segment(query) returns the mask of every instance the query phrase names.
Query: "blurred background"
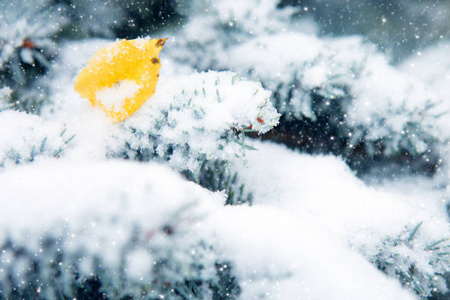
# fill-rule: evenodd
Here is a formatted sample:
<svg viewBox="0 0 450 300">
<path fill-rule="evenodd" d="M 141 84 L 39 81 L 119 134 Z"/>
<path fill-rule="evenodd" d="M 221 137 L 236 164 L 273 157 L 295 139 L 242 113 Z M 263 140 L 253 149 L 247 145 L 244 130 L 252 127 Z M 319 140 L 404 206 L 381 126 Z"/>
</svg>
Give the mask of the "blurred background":
<svg viewBox="0 0 450 300">
<path fill-rule="evenodd" d="M 393 62 L 399 62 L 407 56 L 449 37 L 450 23 L 450 1 L 442 0 L 370 0 L 366 1 L 350 0 L 282 0 L 279 4 L 280 8 L 288 6 L 299 7 L 298 20 L 309 18 L 314 21 L 318 28 L 320 35 L 328 35 L 337 36 L 358 34 L 377 44 L 381 50 L 389 55 Z M 151 35 L 158 31 L 179 27 L 189 20 L 190 1 L 172 0 L 152 0 L 130 1 L 109 0 L 103 1 L 77 0 L 55 0 L 51 1 L 42 1 L 36 7 L 59 6 L 63 16 L 69 19 L 59 37 L 82 37 L 133 38 L 143 35 Z M 3 5 L 5 12 L 12 6 L 3 1 Z M 206 7 L 215 1 L 204 1 Z M 203 9 L 197 5 L 196 9 Z"/>
</svg>

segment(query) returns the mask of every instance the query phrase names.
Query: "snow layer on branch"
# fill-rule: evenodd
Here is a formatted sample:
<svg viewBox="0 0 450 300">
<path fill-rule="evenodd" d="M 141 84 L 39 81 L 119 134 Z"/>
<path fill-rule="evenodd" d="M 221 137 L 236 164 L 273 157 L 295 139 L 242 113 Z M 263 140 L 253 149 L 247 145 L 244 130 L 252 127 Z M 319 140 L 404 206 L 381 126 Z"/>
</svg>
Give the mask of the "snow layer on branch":
<svg viewBox="0 0 450 300">
<path fill-rule="evenodd" d="M 412 56 L 401 64 L 400 69 L 404 72 L 412 75 L 423 81 L 436 91 L 440 96 L 443 101 L 443 113 L 447 113 L 439 119 L 440 128 L 443 130 L 445 137 L 450 137 L 450 117 L 448 113 L 450 109 L 450 58 L 448 54 L 450 50 L 450 42 L 444 42 L 437 46 L 431 47 Z"/>
<path fill-rule="evenodd" d="M 201 18 L 202 14 L 208 14 L 210 17 L 215 16 L 214 21 L 226 28 L 227 27 L 232 30 L 238 31 L 243 35 L 257 35 L 261 33 L 282 31 L 289 22 L 291 17 L 298 9 L 289 7 L 282 9 L 277 9 L 280 0 L 252 0 L 243 2 L 218 1 L 210 5 L 206 4 L 203 0 L 198 1 L 191 1 L 191 5 L 194 10 L 189 14 L 191 15 L 197 11 L 200 12 L 197 16 Z M 203 9 L 198 8 L 204 5 Z"/>
<path fill-rule="evenodd" d="M 171 283 L 174 288 L 178 282 L 184 283 L 185 279 L 204 281 L 214 278 L 216 261 L 202 233 L 202 220 L 214 206 L 220 206 L 224 199 L 221 194 L 213 194 L 190 182 L 184 180 L 168 168 L 156 164 L 148 165 L 119 161 L 98 162 L 86 161 L 61 161 L 38 163 L 13 169 L 0 175 L 2 217 L 0 221 L 0 246 L 5 251 L 0 251 L 0 291 L 8 298 L 8 288 L 20 286 L 22 282 L 36 285 L 42 298 L 52 298 L 53 293 L 75 295 L 70 290 L 76 280 L 89 278 L 93 274 L 102 278 L 102 285 L 111 287 L 105 290 L 109 299 L 131 295 L 136 298 L 142 298 L 142 290 L 157 298 L 159 292 L 156 287 Z M 29 269 L 35 260 L 40 262 L 40 269 L 33 274 L 39 279 L 29 283 Z M 15 255 L 18 245 L 23 245 L 21 253 Z M 61 261 L 59 265 L 50 263 L 56 259 Z M 12 276 L 11 281 L 5 278 L 8 274 Z"/>
<path fill-rule="evenodd" d="M 416 299 L 410 292 L 401 289 L 399 283 L 394 279 L 387 278 L 327 229 L 315 222 L 311 222 L 313 218 L 303 219 L 297 214 L 298 210 L 292 211 L 275 203 L 262 205 L 229 207 L 214 217 L 214 222 L 221 224 L 218 230 L 219 240 L 216 247 L 222 250 L 230 260 L 242 291 L 239 299 L 345 299 L 353 300 L 366 299 L 400 299 L 405 300 Z"/>
<path fill-rule="evenodd" d="M 354 142 L 393 139 L 391 147 L 397 147 L 400 140 L 409 133 L 407 127 L 409 123 L 418 124 L 426 135 L 436 138 L 438 134 L 435 117 L 441 113 L 440 107 L 434 107 L 439 104 L 440 96 L 418 80 L 393 68 L 381 54 L 373 51 L 369 45 L 364 44 L 361 37 L 349 37 L 337 39 L 320 39 L 314 36 L 297 33 L 282 33 L 274 35 L 265 35 L 251 40 L 229 50 L 229 56 L 221 62 L 221 67 L 230 67 L 242 74 L 247 73 L 252 80 L 260 80 L 266 88 L 276 92 L 275 107 L 288 118 L 306 118 L 315 120 L 318 114 L 331 116 L 336 113 L 331 105 L 325 105 L 319 109 L 314 108 L 313 93 L 322 96 L 329 102 L 336 101 L 343 110 L 345 123 L 343 125 L 361 139 Z M 423 153 L 426 149 L 426 142 L 418 141 L 416 153 Z"/>
<path fill-rule="evenodd" d="M 43 157 L 54 157 L 58 156 L 66 149 L 66 145 L 72 138 L 66 132 L 64 124 L 55 122 L 45 121 L 41 118 L 35 115 L 31 115 L 21 112 L 7 110 L 0 113 L 0 167 L 28 162 Z"/>
<path fill-rule="evenodd" d="M 384 149 L 384 155 L 391 156 L 404 150 L 413 155 L 421 155 L 427 152 L 431 152 L 440 138 L 439 117 L 443 114 L 445 107 L 442 103 L 442 99 L 436 91 L 407 73 L 403 73 L 388 64 L 384 57 L 376 54 L 367 59 L 359 75 L 359 79 L 354 84 L 351 91 L 355 99 L 348 109 L 346 119 L 348 126 L 353 128 L 353 137 L 350 142 L 353 146 L 362 140 L 366 141 L 366 148 L 371 155 L 376 151 L 370 147 L 378 141 L 383 141 Z"/>
<path fill-rule="evenodd" d="M 225 72 L 209 72 L 180 77 L 160 78 L 157 91 L 151 99 L 134 115 L 120 124 L 120 131 L 115 139 L 125 142 L 110 146 L 112 153 L 134 158 L 141 155 L 158 156 L 168 160 L 171 166 L 179 170 L 189 170 L 196 174 L 204 160 L 217 159 L 227 160 L 235 156 L 245 157 L 245 141 L 243 131 L 250 131 L 260 133 L 265 133 L 277 124 L 279 116 L 269 100 L 270 92 L 262 88 L 259 83 L 237 79 L 236 74 Z"/>
<path fill-rule="evenodd" d="M 315 91 L 333 101 L 338 101 L 345 96 L 358 74 L 368 54 L 368 48 L 362 45 L 361 37 L 351 37 L 333 40 L 320 39 L 316 36 L 299 33 L 279 33 L 272 35 L 262 35 L 231 48 L 226 57 L 218 63 L 221 68 L 228 67 L 255 80 L 260 80 L 265 87 L 277 93 L 276 106 L 278 110 L 289 118 L 300 118 L 305 117 L 315 120 L 316 116 L 313 110 L 311 91 Z M 352 50 L 352 55 L 347 54 Z"/>
<path fill-rule="evenodd" d="M 397 193 L 388 193 L 365 186 L 363 182 L 356 178 L 341 160 L 332 156 L 313 157 L 296 153 L 274 144 L 264 143 L 256 143 L 252 145 L 260 150 L 248 154 L 249 166 L 244 168 L 237 164 L 233 164 L 247 189 L 253 193 L 255 206 L 259 204 L 276 206 L 297 220 L 303 220 L 303 226 L 297 233 L 310 231 L 317 232 L 321 230 L 328 232 L 331 240 L 338 239 L 364 255 L 368 260 L 393 277 L 400 276 L 406 285 L 424 295 L 429 295 L 435 286 L 440 290 L 446 290 L 445 283 L 440 275 L 450 268 L 443 256 L 447 255 L 444 246 L 448 245 L 446 239 L 435 245 L 438 250 L 430 246 L 450 235 L 446 205 L 441 194 L 421 191 L 415 194 L 407 193 L 408 189 L 401 190 Z M 422 225 L 413 233 L 418 223 Z M 269 158 L 271 163 L 267 164 Z M 324 256 L 331 254 L 327 252 Z"/>
<path fill-rule="evenodd" d="M 248 39 L 263 34 L 285 31 L 291 23 L 291 16 L 297 12 L 299 8 L 286 7 L 282 9 L 277 9 L 279 0 L 253 0 L 237 2 L 233 1 L 212 1 L 196 0 L 180 6 L 180 13 L 187 15 L 190 21 L 183 26 L 183 30 L 174 37 L 174 46 L 166 51 L 167 55 L 201 70 L 217 69 L 215 64 L 225 59 L 227 49 Z M 315 26 L 303 26 L 308 29 Z M 211 54 L 206 57 L 204 53 Z"/>
<path fill-rule="evenodd" d="M 0 280 L 2 291 L 7 292 L 8 284 L 27 282 L 27 271 L 35 261 L 42 262 L 38 277 L 43 298 L 52 294 L 52 288 L 67 295 L 76 272 L 80 278 L 87 278 L 92 273 L 101 277 L 103 284 L 110 287 L 106 292 L 108 297 L 119 298 L 125 295 L 142 296 L 142 287 L 155 287 L 150 296 L 158 296 L 156 286 L 170 284 L 172 288 L 182 279 L 215 280 L 214 263 L 228 260 L 241 290 L 240 299 L 291 299 L 293 294 L 303 299 L 331 299 L 338 298 L 354 300 L 399 299 L 415 299 L 394 280 L 387 278 L 346 245 L 339 234 L 320 223 L 323 219 L 320 215 L 321 206 L 316 215 L 303 218 L 307 213 L 292 203 L 290 207 L 278 201 L 279 197 L 292 196 L 293 189 L 282 191 L 288 185 L 279 185 L 281 193 L 264 195 L 274 197 L 272 204 L 262 197 L 255 206 L 223 206 L 224 196 L 206 191 L 193 183 L 185 181 L 168 168 L 153 163 L 147 164 L 112 160 L 99 162 L 63 159 L 52 162 L 42 162 L 13 169 L 0 175 L 1 203 L 4 217 L 0 221 L 0 243 L 6 251 L 0 252 L 0 276 L 12 276 L 7 280 Z M 263 155 L 276 153 L 274 158 L 286 151 L 281 148 L 261 145 Z M 323 168 L 321 159 L 308 157 L 312 165 Z M 260 168 L 277 168 L 265 160 Z M 286 158 L 302 160 L 302 156 L 292 153 Z M 256 176 L 266 183 L 272 176 L 260 175 Z M 55 257 L 60 257 L 61 264 L 50 264 Z M 274 172 L 275 183 L 279 183 L 279 170 Z M 267 191 L 276 185 L 270 184 L 260 190 Z M 347 186 L 359 185 L 355 178 Z M 62 273 L 55 280 L 54 271 Z M 172 265 L 159 265 L 163 262 L 172 262 Z M 174 293 L 170 299 L 178 299 Z M 336 172 L 342 173 L 338 165 Z M 18 248 L 10 245 L 24 245 Z M 102 269 L 94 268 L 100 264 Z"/>
</svg>

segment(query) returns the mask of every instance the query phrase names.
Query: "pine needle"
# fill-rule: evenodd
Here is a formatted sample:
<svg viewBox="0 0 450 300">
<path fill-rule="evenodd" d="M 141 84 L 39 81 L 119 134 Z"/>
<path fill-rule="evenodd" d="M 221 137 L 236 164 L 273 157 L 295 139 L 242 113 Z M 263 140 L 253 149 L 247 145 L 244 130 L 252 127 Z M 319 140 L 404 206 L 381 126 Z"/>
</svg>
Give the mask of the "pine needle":
<svg viewBox="0 0 450 300">
<path fill-rule="evenodd" d="M 437 250 L 441 248 L 442 247 L 434 247 L 439 244 L 447 241 L 450 240 L 450 238 L 444 238 L 426 247 L 425 250 Z"/>
<path fill-rule="evenodd" d="M 408 239 L 408 242 L 410 242 L 414 237 L 418 230 L 421 226 L 423 223 L 423 221 L 420 222 L 415 226 Z"/>
</svg>

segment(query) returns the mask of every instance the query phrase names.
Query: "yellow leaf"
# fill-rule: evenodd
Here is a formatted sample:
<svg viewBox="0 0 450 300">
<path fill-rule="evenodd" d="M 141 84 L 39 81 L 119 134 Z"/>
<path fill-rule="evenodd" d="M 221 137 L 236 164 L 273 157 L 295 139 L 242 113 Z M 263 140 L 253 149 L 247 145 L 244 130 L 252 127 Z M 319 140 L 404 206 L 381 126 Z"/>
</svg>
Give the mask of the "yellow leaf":
<svg viewBox="0 0 450 300">
<path fill-rule="evenodd" d="M 89 61 L 87 65 L 80 73 L 75 81 L 74 89 L 83 97 L 89 99 L 92 105 L 100 107 L 115 122 L 123 121 L 139 109 L 155 92 L 161 66 L 161 62 L 158 56 L 167 38 L 165 39 L 157 39 L 147 40 L 143 39 L 127 40 L 119 40 L 110 45 L 99 50 Z"/>
</svg>

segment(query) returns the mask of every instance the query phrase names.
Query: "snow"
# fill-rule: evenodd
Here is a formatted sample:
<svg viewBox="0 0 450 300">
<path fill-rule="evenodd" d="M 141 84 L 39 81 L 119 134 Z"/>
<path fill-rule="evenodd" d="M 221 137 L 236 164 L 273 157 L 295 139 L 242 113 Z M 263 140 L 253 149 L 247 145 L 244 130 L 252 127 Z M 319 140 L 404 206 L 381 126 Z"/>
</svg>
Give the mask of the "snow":
<svg viewBox="0 0 450 300">
<path fill-rule="evenodd" d="M 308 225 L 309 220 L 303 220 L 286 210 L 273 205 L 263 206 L 258 205 L 251 208 L 238 207 L 226 210 L 214 220 L 223 223 L 220 230 L 224 243 L 234 245 L 227 250 L 227 255 L 233 259 L 240 285 L 243 289 L 241 299 L 257 298 L 280 299 L 414 299 L 413 295 L 401 290 L 396 282 L 387 278 L 356 253 L 321 227 L 315 227 L 315 223 Z"/>
<path fill-rule="evenodd" d="M 442 95 L 448 94 L 448 90 L 450 78 L 450 60 L 448 56 L 448 52 L 450 47 L 450 42 L 443 42 L 435 46 L 429 47 L 408 58 L 401 64 L 400 69 L 406 73 L 413 75 L 429 84 L 437 90 Z"/>
<path fill-rule="evenodd" d="M 403 62 L 400 67 L 400 70 L 413 76 L 424 82 L 428 85 L 439 95 L 443 101 L 442 107 L 440 112 L 445 114 L 439 118 L 439 124 L 444 136 L 449 138 L 450 134 L 450 120 L 448 112 L 450 111 L 449 101 L 448 100 L 450 92 L 450 60 L 448 55 L 450 46 L 450 42 L 442 42 L 439 45 L 425 49 L 417 54 L 410 57 Z"/>
<path fill-rule="evenodd" d="M 267 88 L 275 89 L 275 86 L 270 86 L 271 83 L 275 85 L 278 81 L 285 82 L 289 82 L 291 74 L 289 70 L 297 66 L 303 66 L 308 69 L 308 62 L 316 59 L 320 49 L 324 47 L 323 42 L 316 37 L 303 34 L 293 33 L 282 33 L 274 36 L 266 35 L 252 39 L 242 45 L 234 47 L 229 53 L 229 58 L 218 63 L 225 63 L 233 69 L 242 72 L 242 68 L 249 68 L 254 69 L 254 78 L 263 78 L 269 84 Z M 327 76 L 321 77 L 317 77 L 324 74 L 317 74 L 312 84 L 321 86 L 327 80 Z M 280 65 L 279 60 L 291 63 L 284 65 Z M 308 45 L 308 47 L 303 47 L 300 45 Z"/>
<path fill-rule="evenodd" d="M 419 272 L 426 274 L 435 274 L 430 269 L 440 270 L 441 266 L 438 262 L 430 267 L 429 263 L 433 254 L 423 249 L 449 234 L 448 218 L 446 214 L 446 203 L 441 200 L 442 194 L 429 195 L 422 190 L 416 194 L 405 193 L 408 189 L 403 190 L 399 193 L 389 193 L 368 187 L 353 175 L 349 169 L 340 159 L 330 156 L 318 156 L 300 155 L 280 145 L 261 143 L 251 145 L 259 150 L 248 153 L 249 167 L 242 167 L 238 162 L 234 165 L 238 170 L 241 182 L 253 193 L 256 205 L 267 206 L 275 206 L 287 215 L 282 219 L 291 218 L 299 222 L 295 231 L 297 236 L 303 232 L 314 232 L 314 239 L 337 240 L 348 245 L 365 256 L 371 261 L 376 260 L 385 243 L 386 239 L 395 239 L 405 235 L 405 229 L 411 231 L 418 223 L 423 222 L 413 248 L 405 258 L 404 266 L 396 262 L 392 268 L 406 270 L 414 264 Z M 398 252 L 401 256 L 401 251 L 394 247 L 389 252 Z M 324 248 L 335 249 L 335 245 Z M 431 200 L 436 206 L 429 206 Z M 270 158 L 271 164 L 265 163 Z M 317 243 L 311 239 L 312 244 Z"/>
<path fill-rule="evenodd" d="M 69 236 L 70 242 L 60 245 L 69 257 L 81 251 L 87 264 L 96 254 L 100 254 L 112 271 L 119 269 L 122 254 L 126 254 L 125 267 L 133 281 L 148 280 L 154 255 L 159 255 L 155 248 L 151 253 L 147 247 L 125 250 L 133 235 L 133 228 L 141 228 L 140 233 L 135 239 L 145 240 L 148 233 L 163 227 L 175 216 L 174 222 L 181 222 L 179 230 L 188 230 L 189 236 L 183 235 L 182 240 L 193 243 L 200 238 L 214 243 L 215 257 L 225 257 L 230 260 L 242 290 L 242 300 L 263 295 L 269 299 L 291 299 L 288 295 L 296 295 L 303 299 L 326 299 L 332 297 L 341 297 L 347 299 L 414 299 L 411 294 L 402 289 L 394 279 L 389 279 L 349 247 L 339 234 L 329 230 L 336 224 L 319 215 L 308 215 L 307 210 L 296 205 L 284 206 L 276 200 L 265 204 L 256 203 L 254 207 L 239 206 L 235 207 L 221 206 L 225 199 L 221 193 L 213 194 L 190 182 L 185 181 L 167 167 L 153 163 L 147 164 L 112 160 L 102 162 L 94 161 L 74 162 L 68 158 L 58 161 L 44 162 L 18 167 L 0 175 L 0 187 L 3 192 L 2 200 L 14 204 L 4 205 L 4 216 L 0 221 L 1 241 L 8 237 L 18 242 L 23 240 L 23 233 L 27 232 L 27 244 L 31 247 L 39 247 L 37 242 L 42 235 Z M 347 168 L 330 157 L 331 171 L 346 174 Z M 274 154 L 270 151 L 286 151 L 273 146 L 260 144 L 261 155 Z M 322 158 L 305 158 L 312 166 L 317 165 L 317 178 L 321 173 Z M 279 179 L 279 172 L 273 174 L 275 181 L 286 180 L 297 165 L 293 164 L 288 168 L 284 167 L 287 175 Z M 323 211 L 330 202 L 322 204 L 315 197 L 318 212 Z M 277 196 L 281 199 L 299 190 L 292 188 Z M 253 188 L 261 188 L 261 194 L 270 187 L 251 183 Z M 347 188 L 358 186 L 358 181 L 354 178 Z M 189 214 L 182 216 L 183 207 L 190 207 Z M 156 245 L 162 236 L 157 234 L 152 239 Z M 214 261 L 209 261 L 207 255 L 202 263 L 213 265 Z M 257 164 L 256 156 L 251 155 L 252 164 Z M 184 256 L 180 247 L 178 255 Z M 86 272 L 90 272 L 92 267 L 86 267 Z M 192 220 L 186 223 L 184 219 Z"/>
<path fill-rule="evenodd" d="M 31 115 L 21 112 L 7 110 L 0 112 L 0 166 L 4 166 L 13 165 L 17 163 L 23 163 L 46 157 L 53 157 L 58 155 L 62 150 L 66 148 L 66 141 L 70 138 L 70 134 L 66 133 L 65 125 L 58 122 L 46 121 L 35 115 Z"/>
<path fill-rule="evenodd" d="M 151 40 L 152 39 L 148 36 L 144 37 L 140 37 L 134 40 L 133 45 L 139 49 L 140 51 L 144 51 L 146 50 L 146 46 L 147 42 Z"/>
<path fill-rule="evenodd" d="M 97 65 L 101 62 L 105 61 L 110 64 L 113 60 L 117 58 L 121 50 L 120 45 L 119 43 L 113 43 L 109 44 L 103 48 L 102 47 L 102 52 L 95 56 L 91 57 L 89 64 L 93 65 Z M 119 39 L 115 40 L 119 42 Z"/>
<path fill-rule="evenodd" d="M 412 112 L 416 108 L 425 108 L 427 103 L 433 103 L 438 104 L 440 100 L 439 95 L 421 81 L 417 80 L 412 76 L 395 69 L 387 63 L 386 59 L 379 55 L 368 59 L 365 63 L 365 67 L 357 84 L 354 89 L 354 93 L 357 101 L 354 102 L 349 110 L 349 122 L 355 122 L 361 124 L 370 124 L 374 114 L 386 115 L 382 112 L 387 110 L 398 111 L 405 109 Z M 402 130 L 405 125 L 393 124 L 389 126 L 396 130 Z M 424 114 L 430 114 L 424 110 Z"/>
<path fill-rule="evenodd" d="M 132 98 L 139 90 L 142 86 L 138 85 L 135 81 L 131 80 L 122 80 L 115 85 L 111 87 L 105 87 L 101 89 L 96 92 L 96 99 L 100 101 L 103 106 L 109 111 L 118 112 L 123 110 L 123 106 L 126 99 Z"/>
<path fill-rule="evenodd" d="M 0 222 L 0 244 L 4 244 L 7 238 L 19 243 L 25 243 L 32 249 L 38 250 L 41 246 L 39 241 L 44 237 L 53 237 L 61 241 L 58 247 L 64 251 L 66 259 L 61 263 L 71 265 L 71 257 L 76 257 L 81 254 L 85 261 L 79 270 L 81 276 L 88 276 L 95 268 L 94 258 L 100 256 L 111 274 L 120 270 L 121 261 L 125 260 L 127 272 L 133 273 L 128 289 L 140 282 L 142 276 L 148 282 L 153 263 L 152 255 L 158 254 L 157 250 L 149 247 L 149 232 L 158 231 L 166 225 L 183 218 L 193 221 L 192 226 L 189 221 L 180 232 L 186 231 L 190 232 L 192 239 L 188 239 L 182 234 L 183 239 L 177 251 L 178 255 L 184 255 L 182 251 L 189 251 L 201 239 L 195 226 L 197 222 L 195 218 L 206 214 L 212 208 L 221 204 L 224 197 L 220 194 L 214 194 L 182 179 L 167 167 L 154 164 L 147 165 L 122 161 L 76 161 L 62 159 L 58 161 L 38 162 L 28 166 L 20 166 L 0 175 L 2 215 Z M 160 240 L 158 246 L 168 248 L 165 235 L 153 237 Z M 204 261 L 205 272 L 214 267 L 214 261 Z M 0 269 L 9 265 L 0 253 Z M 189 260 L 176 261 L 186 268 L 189 268 Z M 44 251 L 42 257 L 49 254 Z M 70 276 L 69 270 L 66 276 Z"/>
</svg>

